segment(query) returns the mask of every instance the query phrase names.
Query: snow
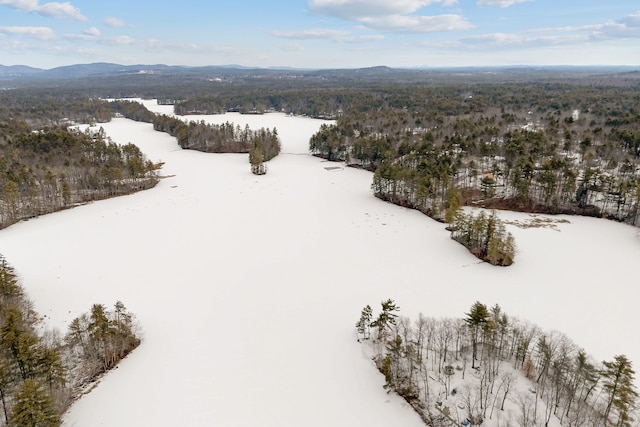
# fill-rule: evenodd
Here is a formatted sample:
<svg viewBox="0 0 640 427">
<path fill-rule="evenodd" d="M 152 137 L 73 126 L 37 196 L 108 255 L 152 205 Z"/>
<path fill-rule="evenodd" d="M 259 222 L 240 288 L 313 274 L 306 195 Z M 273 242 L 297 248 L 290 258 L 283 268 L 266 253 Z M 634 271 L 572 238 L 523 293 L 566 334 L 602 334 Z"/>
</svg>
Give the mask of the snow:
<svg viewBox="0 0 640 427">
<path fill-rule="evenodd" d="M 506 313 L 564 333 L 599 361 L 624 352 L 639 369 L 640 345 L 633 326 L 637 309 L 637 263 L 640 258 L 640 234 L 637 228 L 594 218 L 555 217 L 551 228 L 509 228 L 519 246 L 515 265 L 500 269 L 480 262 L 452 239 L 442 225 L 415 211 L 397 207 L 372 197 L 370 173 L 322 161 L 307 154 L 308 140 L 323 121 L 276 114 L 197 116 L 193 119 L 277 128 L 283 143 L 283 153 L 268 163 L 268 175 L 252 176 L 246 155 L 203 153 L 179 149 L 173 137 L 154 131 L 151 125 L 118 118 L 102 127 L 116 143 L 136 143 L 151 160 L 165 162 L 162 172 L 166 177 L 153 189 L 133 195 L 102 201 L 16 224 L 0 232 L 0 251 L 17 270 L 38 312 L 46 316 L 49 326 L 65 330 L 69 322 L 96 302 L 112 306 L 118 299 L 136 315 L 144 330 L 144 343 L 65 414 L 65 426 L 167 426 L 171 425 L 280 426 L 374 425 L 423 426 L 422 422 L 403 401 L 382 389 L 383 379 L 355 339 L 354 325 L 363 306 L 370 303 L 376 312 L 382 299 L 393 298 L 405 316 L 462 317 L 477 299 L 487 305 L 500 304 Z M 503 212 L 503 219 L 528 221 L 530 214 Z M 149 108 L 168 113 L 171 107 L 144 101 Z"/>
</svg>

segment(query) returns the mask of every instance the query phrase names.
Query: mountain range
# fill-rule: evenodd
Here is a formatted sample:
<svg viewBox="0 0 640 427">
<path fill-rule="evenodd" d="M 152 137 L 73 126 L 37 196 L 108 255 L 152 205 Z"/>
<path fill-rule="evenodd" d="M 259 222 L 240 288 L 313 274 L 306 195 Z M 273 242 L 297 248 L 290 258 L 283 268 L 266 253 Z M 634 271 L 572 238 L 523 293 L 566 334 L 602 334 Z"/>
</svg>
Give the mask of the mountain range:
<svg viewBox="0 0 640 427">
<path fill-rule="evenodd" d="M 134 65 L 125 65 L 110 63 L 92 63 L 90 64 L 77 64 L 46 69 L 37 68 L 23 65 L 14 65 L 10 66 L 0 65 L 0 80 L 9 81 L 32 80 L 62 80 L 84 78 L 111 77 L 137 74 L 166 75 L 240 75 L 257 74 L 268 75 L 289 74 L 293 73 L 335 76 L 339 75 L 343 76 L 348 75 L 361 77 L 405 76 L 414 74 L 435 73 L 480 73 L 495 72 L 503 74 L 541 73 L 587 75 L 617 73 L 640 72 L 640 67 L 618 66 L 605 67 L 601 66 L 586 67 L 564 66 L 551 66 L 547 67 L 533 66 L 436 68 L 393 68 L 382 66 L 352 69 L 304 69 L 283 67 L 273 68 L 248 67 L 237 65 L 205 66 L 194 67 L 184 66 L 173 66 L 161 64 L 149 65 L 142 64 Z"/>
</svg>

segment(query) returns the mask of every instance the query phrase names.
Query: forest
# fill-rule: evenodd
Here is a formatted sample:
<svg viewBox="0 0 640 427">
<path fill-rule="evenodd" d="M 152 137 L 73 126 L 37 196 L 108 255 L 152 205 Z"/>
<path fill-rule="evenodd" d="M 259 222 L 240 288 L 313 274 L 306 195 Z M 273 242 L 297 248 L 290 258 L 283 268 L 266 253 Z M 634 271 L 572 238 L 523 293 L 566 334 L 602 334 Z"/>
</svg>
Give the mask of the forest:
<svg viewBox="0 0 640 427">
<path fill-rule="evenodd" d="M 159 181 L 156 172 L 161 165 L 150 162 L 135 144 L 118 145 L 108 139 L 101 128 L 90 127 L 84 132 L 62 125 L 34 130 L 23 120 L 15 119 L 0 124 L 0 228 L 6 227 L 18 221 L 72 207 L 82 203 L 127 194 L 152 187 Z"/>
<path fill-rule="evenodd" d="M 453 188 L 461 192 L 463 205 L 504 208 L 533 212 L 578 214 L 604 217 L 635 225 L 640 221 L 640 130 L 639 91 L 616 88 L 596 88 L 575 86 L 525 87 L 517 88 L 507 85 L 493 88 L 471 87 L 424 98 L 434 105 L 407 105 L 357 113 L 346 113 L 339 117 L 336 124 L 324 126 L 310 141 L 310 150 L 318 156 L 374 171 L 373 190 L 377 197 L 402 205 L 416 208 L 439 220 L 443 219 Z"/>
<path fill-rule="evenodd" d="M 636 225 L 640 223 L 640 95 L 639 87 L 589 86 L 561 84 L 542 84 L 520 85 L 505 84 L 491 86 L 443 87 L 424 89 L 405 99 L 403 104 L 391 104 L 381 108 L 344 112 L 333 125 L 325 125 L 310 139 L 309 150 L 319 157 L 374 171 L 372 190 L 377 197 L 399 205 L 416 209 L 439 221 L 449 222 L 453 239 L 463 244 L 479 258 L 497 265 L 511 265 L 515 254 L 514 242 L 503 231 L 496 242 L 505 254 L 489 253 L 489 238 L 475 245 L 470 237 L 474 219 L 450 213 L 461 206 L 496 208 L 539 213 L 588 215 Z"/>
<path fill-rule="evenodd" d="M 103 373 L 113 368 L 123 358 L 140 344 L 140 331 L 134 316 L 119 300 L 111 310 L 101 304 L 94 304 L 90 310 L 72 321 L 67 332 L 63 334 L 57 330 L 43 330 L 41 317 L 33 308 L 18 278 L 18 274 L 7 260 L 0 254 L 0 403 L 2 410 L 0 414 L 0 426 L 35 426 L 52 427 L 61 425 L 61 416 L 72 403 L 90 388 Z"/>
<path fill-rule="evenodd" d="M 494 420 L 495 425 L 517 425 L 521 427 L 546 426 L 553 420 L 567 426 L 629 426 L 639 416 L 637 407 L 638 395 L 632 363 L 625 355 L 617 355 L 612 360 L 599 362 L 593 360 L 582 348 L 557 331 L 545 331 L 536 325 L 509 315 L 497 304 L 491 307 L 476 301 L 462 318 L 434 318 L 422 315 L 413 320 L 399 315 L 399 308 L 393 300 L 381 301 L 380 312 L 376 315 L 370 305 L 364 307 L 356 324 L 358 338 L 385 379 L 385 389 L 403 396 L 429 426 L 468 425 L 481 425 L 487 420 Z"/>
<path fill-rule="evenodd" d="M 135 97 L 158 98 L 161 103 L 173 104 L 176 114 L 205 114 L 229 111 L 258 114 L 274 111 L 336 120 L 324 126 L 308 141 L 311 154 L 372 171 L 372 192 L 381 199 L 418 210 L 448 225 L 452 238 L 468 247 L 477 257 L 502 267 L 514 262 L 515 243 L 495 214 L 466 215 L 460 207 L 469 206 L 603 217 L 637 226 L 640 222 L 640 75 L 636 72 L 602 71 L 510 70 L 488 73 L 484 70 L 402 71 L 379 68 L 362 70 L 284 71 L 203 69 L 188 75 L 135 75 L 2 83 L 0 94 L 0 229 L 21 220 L 96 200 L 150 188 L 158 182 L 160 164 L 150 163 L 134 144 L 119 145 L 111 142 L 98 125 L 119 116 L 145 122 L 176 137 L 181 147 L 205 151 L 249 153 L 252 173 L 265 174 L 264 162 L 281 152 L 277 129 L 250 130 L 228 123 L 216 126 L 155 115 L 136 102 L 110 102 L 108 98 Z M 519 410 L 506 418 L 523 426 L 546 424 L 554 417 L 571 426 L 628 425 L 635 414 L 636 393 L 631 362 L 623 355 L 598 363 L 565 337 L 504 314 L 500 308 L 475 304 L 464 319 L 399 318 L 392 300 L 374 321 L 370 306 L 357 323 L 362 342 L 372 347 L 372 357 L 390 389 L 400 393 L 432 426 L 448 417 L 458 424 L 501 416 L 503 403 L 512 399 Z M 65 337 L 55 332 L 37 335 L 38 315 L 34 313 L 10 265 L 2 258 L 0 262 L 0 394 L 3 411 L 0 425 L 22 425 L 21 417 L 43 417 L 39 425 L 58 425 L 61 413 L 87 384 L 114 365 L 140 342 L 132 315 L 118 302 L 112 311 L 99 304 L 73 321 Z M 475 375 L 477 385 L 458 391 L 455 406 L 442 401 L 452 399 L 451 380 L 457 376 Z M 532 392 L 515 396 L 513 371 L 530 379 Z M 77 130 L 78 122 L 90 125 L 84 133 Z"/>
</svg>

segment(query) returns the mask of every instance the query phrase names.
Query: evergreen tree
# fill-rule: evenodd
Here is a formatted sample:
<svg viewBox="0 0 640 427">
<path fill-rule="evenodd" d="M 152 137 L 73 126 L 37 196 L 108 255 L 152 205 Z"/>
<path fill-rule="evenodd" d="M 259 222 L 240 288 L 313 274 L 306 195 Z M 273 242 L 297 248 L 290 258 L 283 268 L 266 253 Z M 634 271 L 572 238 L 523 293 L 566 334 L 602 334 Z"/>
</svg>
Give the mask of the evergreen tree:
<svg viewBox="0 0 640 427">
<path fill-rule="evenodd" d="M 370 329 L 372 318 L 372 309 L 369 304 L 362 309 L 361 316 L 356 325 L 358 333 L 362 335 L 365 340 L 370 337 Z"/>
<path fill-rule="evenodd" d="M 249 153 L 249 161 L 251 165 L 251 172 L 256 175 L 262 175 L 266 174 L 266 166 L 263 161 L 263 156 L 262 151 L 258 142 L 254 141 L 253 147 L 251 149 Z"/>
<path fill-rule="evenodd" d="M 619 355 L 614 357 L 614 361 L 603 361 L 604 367 L 601 374 L 605 381 L 603 387 L 608 396 L 607 405 L 604 414 L 605 423 L 608 422 L 611 409 L 614 407 L 618 410 L 619 418 L 617 425 L 625 425 L 628 420 L 630 409 L 633 407 L 638 396 L 634 383 L 634 379 L 635 371 L 633 370 L 631 361 L 624 355 Z"/>
<path fill-rule="evenodd" d="M 8 408 L 7 406 L 8 402 L 8 398 L 11 397 L 12 376 L 9 363 L 5 358 L 0 356 L 0 403 L 2 403 L 3 414 L 4 416 L 5 422 L 8 426 L 9 422 Z"/>
<path fill-rule="evenodd" d="M 461 211 L 462 201 L 460 190 L 452 186 L 448 189 L 448 194 L 447 207 L 445 213 L 444 221 L 449 224 L 451 224 L 455 221 L 456 217 L 460 215 Z"/>
<path fill-rule="evenodd" d="M 477 348 L 480 330 L 487 324 L 489 317 L 489 313 L 486 305 L 485 305 L 477 301 L 472 306 L 470 312 L 466 314 L 465 322 L 467 323 L 471 330 L 472 338 L 472 368 L 475 368 L 475 362 L 477 359 Z"/>
<path fill-rule="evenodd" d="M 21 287 L 18 283 L 17 276 L 13 268 L 1 254 L 0 257 L 0 301 L 3 305 L 16 302 L 23 297 L 23 292 Z"/>
<path fill-rule="evenodd" d="M 55 407 L 52 397 L 47 393 L 42 384 L 32 379 L 27 379 L 22 385 L 16 396 L 16 401 L 12 411 L 11 424 L 20 427 L 56 427 L 61 425 L 61 419 Z"/>
<path fill-rule="evenodd" d="M 10 357 L 10 361 L 16 364 L 23 380 L 33 376 L 37 358 L 37 337 L 28 330 L 23 318 L 22 312 L 17 306 L 12 305 L 7 309 L 5 322 L 0 332 L 0 341 L 1 347 L 7 351 Z"/>
<path fill-rule="evenodd" d="M 398 311 L 400 307 L 397 307 L 392 299 L 390 299 L 381 302 L 382 310 L 378 317 L 375 321 L 371 323 L 371 326 L 378 328 L 378 337 L 386 337 L 386 330 L 389 325 L 395 325 L 395 320 L 397 315 L 392 312 Z"/>
<path fill-rule="evenodd" d="M 111 347 L 111 329 L 109 320 L 104 305 L 100 304 L 94 304 L 91 309 L 89 319 L 88 330 L 92 346 L 96 351 L 103 364 L 105 370 L 111 367 L 113 362 L 113 351 Z"/>
</svg>

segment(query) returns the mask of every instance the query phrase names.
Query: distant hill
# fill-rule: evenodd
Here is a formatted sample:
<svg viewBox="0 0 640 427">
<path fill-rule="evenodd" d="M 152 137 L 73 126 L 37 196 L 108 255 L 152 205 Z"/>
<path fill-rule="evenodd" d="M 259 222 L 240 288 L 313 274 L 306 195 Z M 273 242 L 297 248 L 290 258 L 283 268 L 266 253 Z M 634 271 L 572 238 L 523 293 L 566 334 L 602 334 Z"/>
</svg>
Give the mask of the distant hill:
<svg viewBox="0 0 640 427">
<path fill-rule="evenodd" d="M 109 63 L 93 63 L 91 64 L 78 64 L 58 67 L 50 69 L 42 69 L 18 65 L 14 66 L 6 66 L 0 65 L 0 78 L 16 80 L 23 79 L 68 79 L 113 76 L 125 74 L 164 72 L 168 70 L 178 71 L 187 67 L 173 67 L 165 65 L 124 65 Z"/>
<path fill-rule="evenodd" d="M 29 76 L 42 72 L 43 70 L 37 68 L 26 66 L 21 65 L 7 66 L 0 65 L 0 78 L 6 78 L 4 77 L 13 78 L 17 78 Z"/>
<path fill-rule="evenodd" d="M 282 67 L 265 68 L 234 65 L 212 66 L 173 66 L 162 64 L 147 64 L 127 65 L 102 63 L 78 64 L 47 69 L 43 69 L 20 65 L 8 66 L 0 65 L 0 81 L 9 82 L 29 82 L 83 79 L 101 79 L 126 76 L 153 76 L 194 77 L 198 79 L 217 77 L 250 78 L 305 76 L 309 79 L 354 81 L 358 80 L 399 81 L 421 81 L 427 78 L 434 78 L 472 76 L 480 81 L 526 81 L 530 79 L 576 78 L 618 74 L 627 79 L 637 80 L 640 67 L 604 66 L 579 67 L 575 66 L 516 66 L 494 67 L 453 67 L 393 68 L 385 66 L 358 68 L 330 69 L 306 69 Z"/>
</svg>

